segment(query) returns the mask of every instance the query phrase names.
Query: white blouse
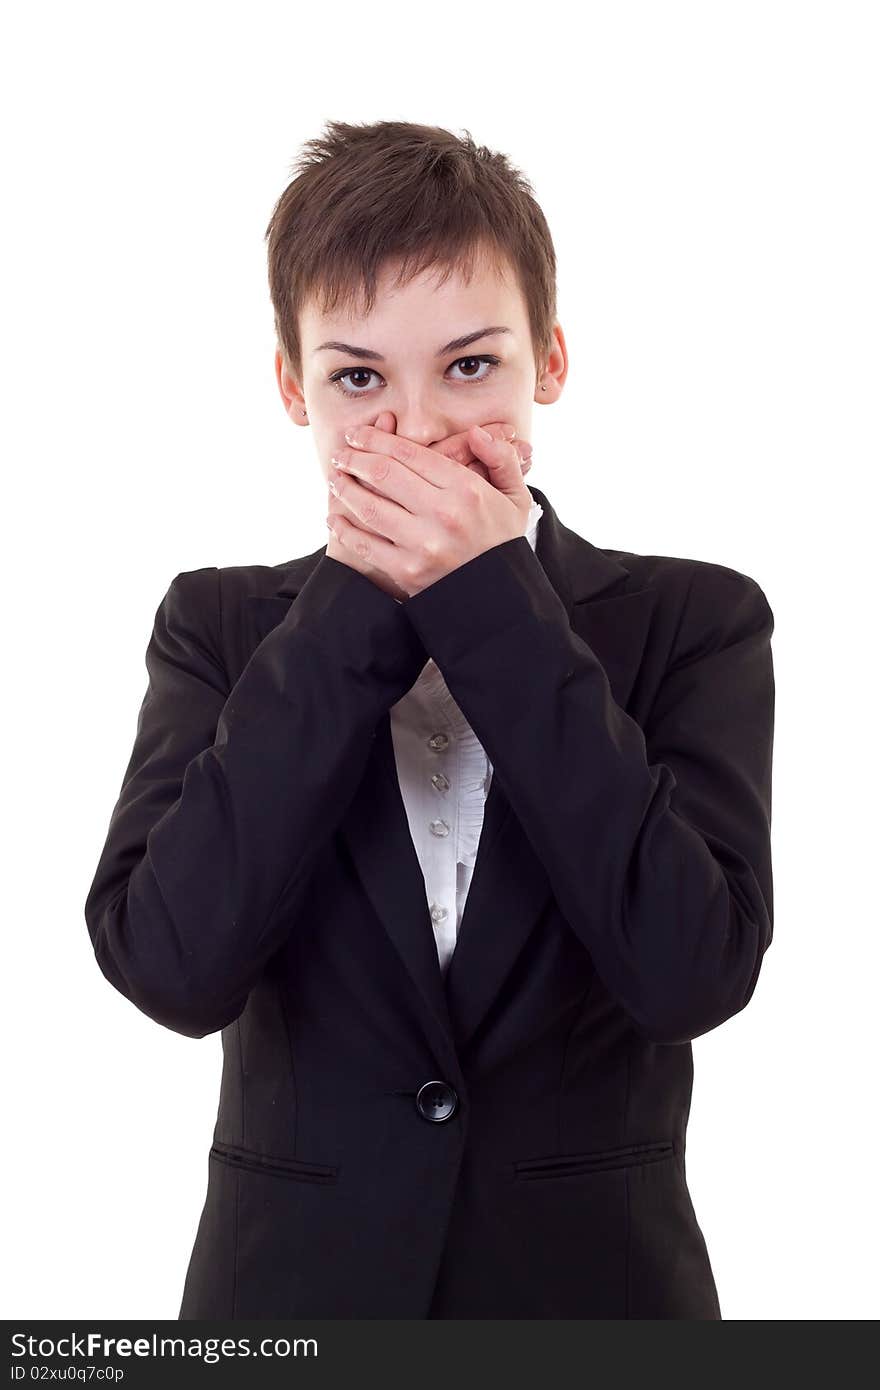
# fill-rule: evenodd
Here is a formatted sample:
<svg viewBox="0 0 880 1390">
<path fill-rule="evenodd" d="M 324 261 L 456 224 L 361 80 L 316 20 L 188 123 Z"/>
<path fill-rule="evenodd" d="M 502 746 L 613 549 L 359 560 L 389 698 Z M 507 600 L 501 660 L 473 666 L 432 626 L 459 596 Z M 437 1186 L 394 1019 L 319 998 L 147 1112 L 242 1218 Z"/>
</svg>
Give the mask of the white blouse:
<svg viewBox="0 0 880 1390">
<path fill-rule="evenodd" d="M 426 895 L 435 934 L 441 971 L 445 974 L 454 949 L 473 872 L 493 770 L 491 762 L 449 690 L 438 666 L 429 658 L 412 688 L 390 711 L 396 767 L 412 839 L 425 881 Z M 533 500 L 524 533 L 534 551 L 542 506 Z"/>
</svg>

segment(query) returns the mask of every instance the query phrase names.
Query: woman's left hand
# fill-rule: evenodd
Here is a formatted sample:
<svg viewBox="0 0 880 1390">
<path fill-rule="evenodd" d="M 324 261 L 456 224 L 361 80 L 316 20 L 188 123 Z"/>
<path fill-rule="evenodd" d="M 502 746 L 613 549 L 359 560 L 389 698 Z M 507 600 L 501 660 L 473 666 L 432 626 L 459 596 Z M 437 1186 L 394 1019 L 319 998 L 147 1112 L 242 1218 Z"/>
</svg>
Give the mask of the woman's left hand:
<svg viewBox="0 0 880 1390">
<path fill-rule="evenodd" d="M 461 466 L 461 444 L 456 443 L 453 458 L 436 448 L 428 448 L 375 425 L 360 424 L 348 433 L 349 446 L 335 452 L 336 468 L 331 460 L 331 497 L 327 519 L 340 543 L 364 562 L 386 573 L 397 591 L 412 596 L 489 548 L 524 534 L 532 500 L 524 481 L 523 459 L 513 441 L 481 437 L 480 426 L 463 433 L 472 461 Z M 487 476 L 481 477 L 474 466 L 481 465 Z"/>
</svg>

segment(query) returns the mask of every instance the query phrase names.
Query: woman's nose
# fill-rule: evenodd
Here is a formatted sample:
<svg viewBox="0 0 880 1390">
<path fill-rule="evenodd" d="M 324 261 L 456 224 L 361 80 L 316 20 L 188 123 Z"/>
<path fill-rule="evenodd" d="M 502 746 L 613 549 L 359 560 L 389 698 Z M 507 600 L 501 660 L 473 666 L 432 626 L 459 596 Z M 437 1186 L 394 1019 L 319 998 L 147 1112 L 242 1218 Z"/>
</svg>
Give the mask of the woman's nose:
<svg viewBox="0 0 880 1390">
<path fill-rule="evenodd" d="M 397 426 L 395 432 L 424 447 L 429 447 L 433 444 L 447 437 L 451 430 L 446 428 L 441 422 L 432 422 L 427 424 L 423 421 L 409 421 L 406 416 L 401 414 L 397 418 Z"/>
</svg>

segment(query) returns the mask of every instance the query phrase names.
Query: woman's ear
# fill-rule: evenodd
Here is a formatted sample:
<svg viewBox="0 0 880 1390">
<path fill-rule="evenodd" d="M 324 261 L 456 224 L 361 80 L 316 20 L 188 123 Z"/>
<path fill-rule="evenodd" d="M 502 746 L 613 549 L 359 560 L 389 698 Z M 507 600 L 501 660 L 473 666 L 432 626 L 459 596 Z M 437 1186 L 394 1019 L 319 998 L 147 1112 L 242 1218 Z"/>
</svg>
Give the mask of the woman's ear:
<svg viewBox="0 0 880 1390">
<path fill-rule="evenodd" d="M 276 379 L 285 411 L 294 423 L 301 425 L 307 423 L 307 413 L 303 394 L 291 373 L 279 344 L 276 348 L 274 362 Z"/>
</svg>

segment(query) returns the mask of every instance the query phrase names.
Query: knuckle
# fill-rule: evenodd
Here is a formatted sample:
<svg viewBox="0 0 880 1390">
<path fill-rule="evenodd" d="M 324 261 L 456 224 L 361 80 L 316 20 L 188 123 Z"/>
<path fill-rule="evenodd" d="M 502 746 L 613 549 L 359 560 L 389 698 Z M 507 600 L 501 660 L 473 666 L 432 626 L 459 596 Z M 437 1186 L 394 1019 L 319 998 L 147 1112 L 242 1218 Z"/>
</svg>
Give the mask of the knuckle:
<svg viewBox="0 0 880 1390">
<path fill-rule="evenodd" d="M 442 509 L 438 511 L 437 518 L 444 530 L 453 535 L 457 536 L 462 532 L 464 519 L 459 508 L 455 508 L 451 510 Z"/>
<path fill-rule="evenodd" d="M 397 448 L 397 456 L 401 462 L 408 462 L 414 458 L 416 453 L 416 446 L 410 441 L 404 438 L 400 438 Z"/>
<path fill-rule="evenodd" d="M 478 477 L 473 473 L 469 472 L 463 483 L 463 494 L 465 503 L 468 508 L 472 508 L 479 503 L 482 490 Z"/>
<path fill-rule="evenodd" d="M 424 573 L 422 565 L 414 561 L 410 561 L 404 566 L 402 576 L 405 587 L 410 588 L 420 587 L 424 581 Z"/>
<path fill-rule="evenodd" d="M 420 566 L 426 562 L 429 565 L 433 564 L 439 558 L 441 551 L 441 547 L 438 541 L 432 537 L 427 537 L 420 544 L 418 548 L 418 552 L 421 558 Z"/>
</svg>

